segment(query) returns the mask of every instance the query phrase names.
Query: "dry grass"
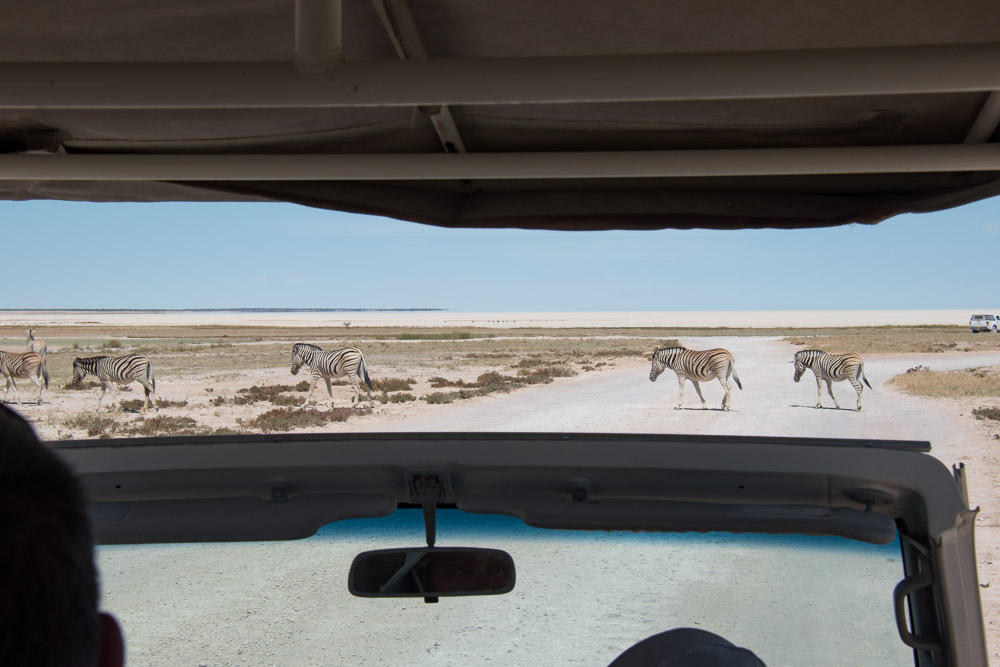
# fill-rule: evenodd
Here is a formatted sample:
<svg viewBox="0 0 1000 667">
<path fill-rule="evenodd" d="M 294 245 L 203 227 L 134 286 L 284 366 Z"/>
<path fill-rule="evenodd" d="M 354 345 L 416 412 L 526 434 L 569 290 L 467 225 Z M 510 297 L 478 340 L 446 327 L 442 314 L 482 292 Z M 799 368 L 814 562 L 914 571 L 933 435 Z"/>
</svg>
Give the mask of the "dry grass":
<svg viewBox="0 0 1000 667">
<path fill-rule="evenodd" d="M 926 353 L 962 352 L 1000 349 L 1000 337 L 989 334 L 972 334 L 968 328 L 937 326 L 918 327 L 872 327 L 848 329 L 837 329 L 815 332 L 797 332 L 795 336 L 783 338 L 790 344 L 807 348 L 816 348 L 836 353 L 851 352 L 862 354 Z"/>
<path fill-rule="evenodd" d="M 894 377 L 886 383 L 907 393 L 921 396 L 939 398 L 1000 397 L 1000 367 L 988 367 L 949 371 L 933 371 L 921 366 L 909 369 L 906 373 Z"/>
</svg>

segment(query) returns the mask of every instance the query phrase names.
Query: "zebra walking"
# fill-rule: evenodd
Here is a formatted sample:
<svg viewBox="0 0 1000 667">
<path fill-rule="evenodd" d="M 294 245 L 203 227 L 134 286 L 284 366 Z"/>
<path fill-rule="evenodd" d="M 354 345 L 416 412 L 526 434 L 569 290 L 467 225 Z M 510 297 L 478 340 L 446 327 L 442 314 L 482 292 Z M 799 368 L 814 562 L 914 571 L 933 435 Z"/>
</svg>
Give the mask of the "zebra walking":
<svg viewBox="0 0 1000 667">
<path fill-rule="evenodd" d="M 47 351 L 47 346 L 44 340 L 35 338 L 33 329 L 29 329 L 27 332 L 26 344 L 28 351 L 39 353 L 40 355 L 44 357 Z"/>
<path fill-rule="evenodd" d="M 721 405 L 721 410 L 729 410 L 731 401 L 731 386 L 728 376 L 732 375 L 738 387 L 742 390 L 742 385 L 735 368 L 733 355 L 726 349 L 719 348 L 701 351 L 693 350 L 682 347 L 656 349 L 653 355 L 649 380 L 654 381 L 667 368 L 674 370 L 679 381 L 679 398 L 676 409 L 681 409 L 686 379 L 690 379 L 694 386 L 702 403 L 703 409 L 707 409 L 706 402 L 702 394 L 699 383 L 717 378 L 725 390 L 725 396 Z"/>
<path fill-rule="evenodd" d="M 369 404 L 374 408 L 374 401 L 371 396 L 373 385 L 368 373 L 363 353 L 357 347 L 348 347 L 333 351 L 323 351 L 319 346 L 303 343 L 296 343 L 292 349 L 291 374 L 296 375 L 303 366 L 309 367 L 312 377 L 312 381 L 306 404 L 308 406 L 319 379 L 324 379 L 333 406 L 333 396 L 331 378 L 340 377 L 346 375 L 355 392 L 352 403 L 360 404 L 361 396 L 360 379 L 363 378 L 368 390 Z"/>
<path fill-rule="evenodd" d="M 73 384 L 78 385 L 88 373 L 95 376 L 101 381 L 102 391 L 98 401 L 97 409 L 98 413 L 104 397 L 110 386 L 116 409 L 120 408 L 120 404 L 115 386 L 116 384 L 127 385 L 134 381 L 139 383 L 143 386 L 145 394 L 142 411 L 144 415 L 151 397 L 153 407 L 158 411 L 155 392 L 155 380 L 153 370 L 147 354 L 135 353 L 121 356 L 102 356 L 86 358 L 75 358 L 73 364 Z"/>
<path fill-rule="evenodd" d="M 848 380 L 857 391 L 857 410 L 861 412 L 863 387 L 861 381 L 870 388 L 872 388 L 863 372 L 863 362 L 860 356 L 852 353 L 840 354 L 833 354 L 818 350 L 804 350 L 796 353 L 794 357 L 795 368 L 794 381 L 798 383 L 807 368 L 812 370 L 816 378 L 817 386 L 817 399 L 816 408 L 820 408 L 822 394 L 821 390 L 822 382 L 826 382 L 829 393 L 835 404 L 836 408 L 840 408 L 839 404 L 832 391 L 832 382 Z"/>
<path fill-rule="evenodd" d="M 44 379 L 44 386 L 48 389 L 49 381 L 49 376 L 45 367 L 45 358 L 37 352 L 29 352 L 17 353 L 0 351 L 0 374 L 6 378 L 6 387 L 4 397 L 4 403 L 13 384 L 18 405 L 22 404 L 14 378 L 29 379 L 39 388 L 37 404 L 41 405 L 42 383 L 40 379 Z"/>
</svg>

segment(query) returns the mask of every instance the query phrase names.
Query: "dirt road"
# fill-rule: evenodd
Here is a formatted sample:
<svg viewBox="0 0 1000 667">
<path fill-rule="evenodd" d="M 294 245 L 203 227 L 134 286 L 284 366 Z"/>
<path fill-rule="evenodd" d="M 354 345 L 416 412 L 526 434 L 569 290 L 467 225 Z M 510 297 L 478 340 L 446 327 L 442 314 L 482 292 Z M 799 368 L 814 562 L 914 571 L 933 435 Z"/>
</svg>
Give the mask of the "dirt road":
<svg viewBox="0 0 1000 667">
<path fill-rule="evenodd" d="M 101 552 L 106 607 L 120 616 L 130 638 L 129 665 L 234 665 L 477 664 L 606 664 L 633 641 L 670 627 L 701 624 L 757 651 L 770 664 L 905 664 L 908 654 L 892 636 L 891 589 L 901 574 L 894 550 L 873 551 L 842 541 L 817 544 L 771 537 L 562 535 L 548 539 L 512 520 L 483 521 L 464 527 L 445 518 L 439 528 L 443 544 L 467 543 L 508 549 L 519 565 L 518 589 L 500 598 L 443 600 L 441 604 L 361 600 L 345 593 L 348 560 L 361 549 L 419 543 L 423 537 L 419 519 L 397 515 L 379 523 L 379 542 L 357 524 L 330 527 L 309 541 L 267 544 L 106 547 Z M 946 463 L 967 462 L 973 504 L 983 505 L 977 536 L 981 582 L 1000 580 L 993 562 L 1000 564 L 996 523 L 998 462 L 990 436 L 968 413 L 969 402 L 935 402 L 905 396 L 881 386 L 884 381 L 919 364 L 938 370 L 1000 363 L 1000 354 L 891 356 L 866 360 L 866 373 L 875 390 L 864 392 L 864 411 L 840 410 L 813 408 L 817 389 L 810 373 L 798 385 L 792 382 L 791 346 L 770 338 L 684 339 L 690 348 L 725 346 L 733 352 L 744 390 L 734 389 L 731 413 L 719 411 L 723 391 L 717 382 L 702 388 L 711 409 L 703 410 L 689 384 L 683 410 L 675 410 L 678 384 L 670 370 L 650 384 L 648 362 L 639 360 L 509 394 L 479 398 L 432 410 L 387 411 L 335 426 L 335 430 L 428 431 L 583 431 L 727 434 L 931 440 L 936 455 Z M 838 609 L 836 590 L 867 609 L 864 621 Z M 844 409 L 855 406 L 854 389 L 842 382 L 834 390 Z M 982 589 L 989 633 L 998 607 L 990 589 Z M 992 632 L 990 654 L 996 660 L 998 641 Z M 832 632 L 827 619 L 840 619 Z"/>
</svg>

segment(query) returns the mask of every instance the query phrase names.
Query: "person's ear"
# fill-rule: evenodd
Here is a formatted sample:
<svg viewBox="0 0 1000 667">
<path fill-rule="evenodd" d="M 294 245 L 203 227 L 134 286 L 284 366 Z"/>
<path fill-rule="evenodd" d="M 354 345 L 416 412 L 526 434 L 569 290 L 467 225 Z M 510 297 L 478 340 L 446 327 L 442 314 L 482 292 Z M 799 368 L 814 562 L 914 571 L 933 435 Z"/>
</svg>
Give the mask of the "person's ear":
<svg viewBox="0 0 1000 667">
<path fill-rule="evenodd" d="M 124 639 L 120 626 L 114 616 L 105 612 L 100 612 L 99 616 L 100 626 L 100 648 L 97 667 L 123 667 L 125 663 L 125 656 Z"/>
</svg>

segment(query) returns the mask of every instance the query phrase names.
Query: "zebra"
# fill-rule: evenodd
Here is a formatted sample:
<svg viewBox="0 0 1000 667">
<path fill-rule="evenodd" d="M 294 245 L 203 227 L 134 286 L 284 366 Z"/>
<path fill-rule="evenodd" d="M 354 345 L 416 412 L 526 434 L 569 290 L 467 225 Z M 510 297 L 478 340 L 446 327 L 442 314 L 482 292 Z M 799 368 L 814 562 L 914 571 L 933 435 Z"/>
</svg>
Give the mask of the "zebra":
<svg viewBox="0 0 1000 667">
<path fill-rule="evenodd" d="M 14 378 L 29 378 L 39 389 L 37 404 L 41 405 L 42 383 L 39 378 L 43 378 L 45 389 L 49 384 L 49 377 L 45 365 L 45 358 L 37 352 L 27 352 L 17 353 L 0 351 L 0 372 L 6 379 L 6 387 L 4 397 L 6 403 L 9 390 L 13 384 L 18 405 L 22 404 Z"/>
<path fill-rule="evenodd" d="M 39 353 L 40 355 L 44 357 L 47 351 L 47 346 L 44 340 L 35 338 L 33 329 L 27 330 L 26 344 L 28 351 Z"/>
<path fill-rule="evenodd" d="M 725 389 L 725 396 L 722 403 L 721 410 L 729 410 L 731 402 L 731 386 L 728 379 L 731 373 L 738 387 L 742 390 L 742 385 L 735 368 L 733 355 L 726 349 L 719 348 L 701 351 L 691 350 L 683 347 L 657 348 L 652 357 L 652 365 L 649 378 L 653 382 L 667 368 L 674 370 L 679 381 L 679 400 L 675 409 L 681 409 L 686 379 L 691 380 L 701 400 L 703 409 L 708 409 L 701 391 L 699 383 L 717 378 Z"/>
<path fill-rule="evenodd" d="M 357 347 L 348 347 L 333 351 L 324 351 L 318 346 L 305 343 L 296 343 L 292 349 L 291 372 L 295 376 L 303 365 L 311 369 L 312 381 L 306 402 L 308 406 L 319 379 L 324 379 L 333 406 L 333 396 L 331 378 L 347 375 L 355 393 L 351 403 L 360 404 L 361 396 L 360 379 L 363 378 L 368 390 L 369 404 L 374 408 L 374 401 L 371 396 L 373 385 L 368 373 L 363 353 Z"/>
<path fill-rule="evenodd" d="M 153 407 L 158 411 L 155 392 L 155 380 L 152 366 L 147 355 L 139 353 L 120 356 L 102 356 L 86 358 L 75 358 L 73 364 L 73 384 L 78 385 L 87 374 L 95 375 L 100 380 L 102 388 L 97 407 L 98 413 L 104 397 L 110 387 L 115 404 L 115 409 L 119 409 L 120 405 L 115 384 L 127 385 L 134 381 L 143 385 L 145 396 L 141 412 L 145 414 L 151 397 Z"/>
<path fill-rule="evenodd" d="M 860 356 L 852 353 L 840 354 L 833 354 L 818 350 L 804 350 L 795 353 L 794 358 L 795 369 L 794 376 L 794 381 L 798 383 L 807 368 L 811 369 L 816 377 L 817 387 L 817 399 L 816 408 L 821 408 L 821 393 L 822 380 L 826 382 L 829 393 L 835 404 L 836 408 L 840 408 L 839 404 L 832 391 L 832 382 L 848 380 L 857 391 L 857 410 L 861 412 L 863 387 L 861 381 L 870 388 L 872 388 L 863 372 L 863 362 Z"/>
</svg>

